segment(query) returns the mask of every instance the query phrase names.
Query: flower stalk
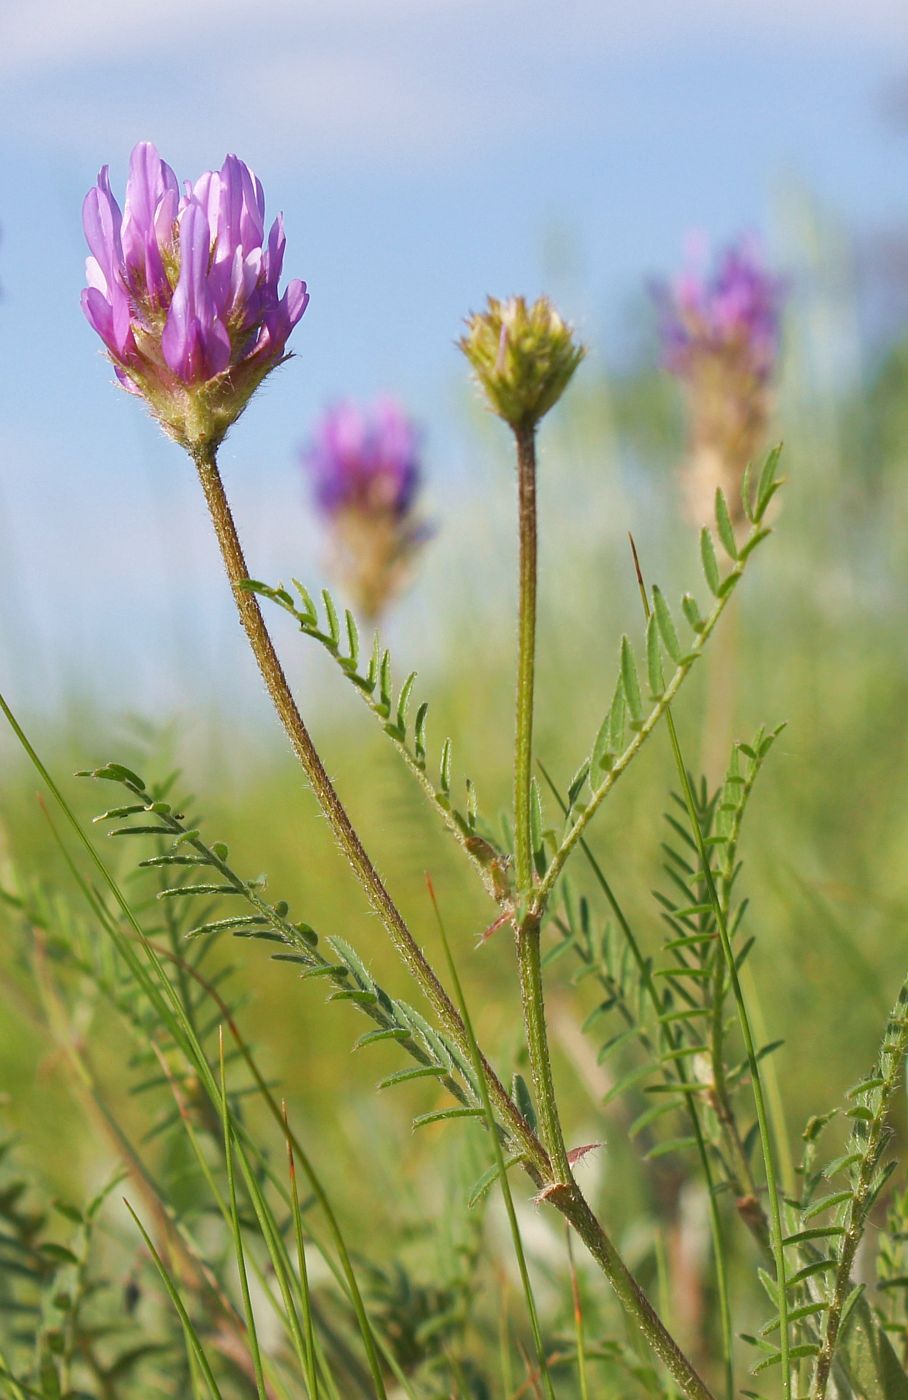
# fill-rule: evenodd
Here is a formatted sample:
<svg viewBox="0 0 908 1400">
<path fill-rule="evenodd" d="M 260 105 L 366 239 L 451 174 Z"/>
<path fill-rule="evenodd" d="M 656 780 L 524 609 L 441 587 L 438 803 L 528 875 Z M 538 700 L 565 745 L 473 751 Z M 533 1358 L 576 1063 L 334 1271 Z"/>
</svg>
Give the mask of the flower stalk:
<svg viewBox="0 0 908 1400">
<path fill-rule="evenodd" d="M 516 428 L 519 516 L 519 580 L 518 647 L 514 779 L 514 820 L 518 909 L 529 897 L 533 880 L 533 860 L 530 813 L 533 749 L 536 630 L 537 565 L 537 513 L 535 424 Z M 570 1184 L 572 1177 L 557 1107 L 547 1033 L 541 965 L 540 918 L 532 913 L 520 913 L 516 929 L 516 947 L 521 997 L 532 1077 L 544 1141 L 559 1184 Z"/>
</svg>

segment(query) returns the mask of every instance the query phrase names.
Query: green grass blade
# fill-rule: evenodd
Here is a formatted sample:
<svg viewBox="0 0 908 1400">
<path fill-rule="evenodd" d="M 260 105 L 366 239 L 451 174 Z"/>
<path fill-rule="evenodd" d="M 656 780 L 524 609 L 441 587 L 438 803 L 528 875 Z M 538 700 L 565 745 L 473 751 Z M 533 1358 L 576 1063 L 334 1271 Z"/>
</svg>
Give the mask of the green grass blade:
<svg viewBox="0 0 908 1400">
<path fill-rule="evenodd" d="M 221 1092 L 220 1107 L 224 1138 L 224 1148 L 230 1207 L 230 1218 L 238 1273 L 259 1400 L 267 1400 L 261 1354 L 249 1289 L 241 1227 L 238 1210 L 233 1155 L 233 1133 L 231 1125 L 231 1115 L 227 1097 L 224 1057 L 223 1030 L 219 1030 L 219 1073 Z"/>
<path fill-rule="evenodd" d="M 459 976 L 431 880 L 427 879 L 428 886 L 439 929 L 457 1003 L 467 1035 L 474 1069 L 493 1146 L 514 1249 L 527 1306 L 539 1370 L 548 1400 L 555 1400 L 539 1323 L 539 1319 L 501 1145 L 497 1121 L 494 1116 L 481 1057 Z"/>
<path fill-rule="evenodd" d="M 193 1354 L 214 1400 L 222 1400 L 221 1394 L 200 1340 L 178 1291 L 152 1241 L 138 1216 L 128 1201 L 124 1199 L 124 1203 L 138 1228 L 160 1276 L 165 1289 L 179 1317 L 191 1346 Z"/>
<path fill-rule="evenodd" d="M 305 1372 L 311 1400 L 319 1400 L 318 1378 L 315 1360 L 315 1345 L 311 1301 L 295 1163 L 292 1144 L 289 1133 L 286 1104 L 282 1103 L 288 1159 L 288 1166 L 292 1211 L 305 1325 Z"/>
</svg>

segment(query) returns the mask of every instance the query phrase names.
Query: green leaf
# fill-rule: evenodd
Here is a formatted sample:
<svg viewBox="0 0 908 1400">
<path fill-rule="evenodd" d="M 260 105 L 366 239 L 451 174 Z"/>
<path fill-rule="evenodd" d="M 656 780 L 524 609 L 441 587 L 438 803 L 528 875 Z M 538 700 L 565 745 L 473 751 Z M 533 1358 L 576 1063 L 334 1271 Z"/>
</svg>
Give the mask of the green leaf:
<svg viewBox="0 0 908 1400">
<path fill-rule="evenodd" d="M 660 698 L 664 691 L 665 685 L 657 620 L 654 612 L 648 620 L 646 631 L 646 645 L 648 680 L 650 692 L 654 699 Z"/>
<path fill-rule="evenodd" d="M 741 498 L 745 514 L 748 520 L 752 522 L 754 518 L 753 493 L 753 471 L 752 462 L 748 459 L 742 476 L 741 489 Z"/>
<path fill-rule="evenodd" d="M 626 709 L 623 679 L 619 677 L 608 717 L 609 728 L 608 739 L 608 751 L 614 754 L 620 753 L 624 740 Z"/>
<path fill-rule="evenodd" d="M 572 809 L 582 790 L 584 784 L 590 772 L 591 760 L 586 760 L 580 767 L 568 786 L 568 810 Z"/>
<path fill-rule="evenodd" d="M 314 600 L 306 587 L 298 580 L 295 577 L 292 581 L 294 587 L 299 595 L 303 605 L 306 624 L 315 624 L 317 621 L 317 609 Z"/>
<path fill-rule="evenodd" d="M 413 1130 L 433 1123 L 457 1119 L 484 1117 L 485 1112 L 483 1108 L 456 1107 L 422 1114 L 413 1119 L 412 1126 Z"/>
<path fill-rule="evenodd" d="M 836 1268 L 838 1260 L 834 1257 L 825 1257 L 811 1261 L 786 1280 L 786 1291 L 790 1291 L 809 1278 L 822 1273 L 826 1273 Z"/>
<path fill-rule="evenodd" d="M 126 817 L 151 810 L 147 802 L 139 802 L 112 808 L 96 816 L 92 819 L 94 823 L 99 823 L 122 819 Z"/>
<path fill-rule="evenodd" d="M 701 558 L 704 574 L 710 591 L 718 598 L 721 585 L 721 580 L 719 568 L 711 533 L 707 527 L 703 527 L 700 534 L 700 546 Z"/>
<path fill-rule="evenodd" d="M 535 776 L 531 779 L 530 800 L 530 829 L 531 847 L 535 855 L 543 851 L 544 841 L 543 835 L 544 822 L 541 799 L 538 783 Z"/>
<path fill-rule="evenodd" d="M 853 1165 L 861 1160 L 862 1153 L 853 1151 L 834 1159 L 823 1168 L 822 1174 L 827 1180 L 840 1172 L 848 1169 Z"/>
<path fill-rule="evenodd" d="M 379 703 L 382 714 L 386 717 L 390 714 L 391 702 L 391 687 L 392 683 L 391 672 L 391 660 L 389 652 L 386 648 L 382 655 L 379 673 Z"/>
<path fill-rule="evenodd" d="M 414 670 L 407 677 L 400 691 L 397 708 L 397 726 L 402 735 L 406 730 L 406 718 L 411 695 L 417 674 Z"/>
<path fill-rule="evenodd" d="M 414 744 L 416 760 L 420 767 L 424 767 L 426 756 L 426 727 L 429 702 L 422 702 L 416 713 L 414 728 Z"/>
<path fill-rule="evenodd" d="M 521 1114 L 532 1130 L 536 1131 L 537 1119 L 535 1109 L 530 1091 L 522 1075 L 515 1073 L 513 1077 L 512 1088 L 512 1096 Z"/>
<path fill-rule="evenodd" d="M 705 624 L 698 607 L 696 601 L 690 593 L 686 593 L 682 599 L 682 609 L 689 624 L 694 631 L 699 634 L 703 631 Z"/>
<path fill-rule="evenodd" d="M 419 1066 L 394 1072 L 379 1083 L 378 1088 L 383 1089 L 423 1078 L 443 1078 L 447 1071 L 441 1066 L 434 1065 L 432 1066 Z"/>
<path fill-rule="evenodd" d="M 225 884 L 204 883 L 202 884 L 193 884 L 165 889 L 159 892 L 156 897 L 162 899 L 201 896 L 217 896 L 236 895 L 243 892 L 231 884 Z"/>
<path fill-rule="evenodd" d="M 847 1373 L 854 1394 L 859 1395 L 865 1400 L 908 1400 L 908 1376 L 899 1361 L 885 1332 L 878 1325 L 866 1299 L 860 1291 L 856 1298 L 849 1297 L 850 1309 L 848 1319 L 843 1323 L 836 1357 Z"/>
<path fill-rule="evenodd" d="M 803 1212 L 803 1219 L 807 1221 L 851 1198 L 853 1194 L 849 1189 L 829 1194 L 812 1203 L 809 1208 Z"/>
<path fill-rule="evenodd" d="M 762 528 L 753 533 L 741 548 L 739 552 L 739 562 L 744 562 L 750 555 L 771 533 L 770 528 Z"/>
<path fill-rule="evenodd" d="M 790 1360 L 805 1359 L 817 1355 L 820 1347 L 813 1343 L 806 1343 L 790 1347 L 788 1353 Z M 753 1374 L 758 1374 L 781 1363 L 781 1352 L 774 1352 L 773 1354 L 757 1364 L 753 1369 Z"/>
<path fill-rule="evenodd" d="M 657 586 L 653 586 L 652 593 L 653 608 L 661 639 L 667 653 L 676 666 L 680 664 L 683 654 L 670 610 L 662 592 Z"/>
<path fill-rule="evenodd" d="M 733 527 L 729 513 L 727 503 L 721 487 L 717 487 L 715 498 L 715 512 L 718 535 L 727 554 L 735 561 L 738 557 L 738 550 Z"/>
<path fill-rule="evenodd" d="M 47 1260 L 60 1264 L 69 1264 L 78 1265 L 79 1261 L 77 1256 L 70 1248 L 58 1243 L 49 1242 L 39 1245 L 39 1251 Z"/>
<path fill-rule="evenodd" d="M 352 1049 L 357 1050 L 372 1044 L 387 1040 L 406 1041 L 411 1037 L 407 1029 L 399 1027 L 389 1027 L 369 1032 L 358 1038 Z"/>
<path fill-rule="evenodd" d="M 143 790 L 146 786 L 145 782 L 129 768 L 117 763 L 109 763 L 98 769 L 94 770 L 84 770 L 75 776 L 88 776 L 99 779 L 114 781 L 131 785 Z"/>
<path fill-rule="evenodd" d="M 53 1202 L 53 1209 L 75 1224 L 80 1225 L 83 1223 L 84 1219 L 83 1213 L 76 1207 L 68 1202 L 58 1199 Z"/>
<path fill-rule="evenodd" d="M 644 1154 L 644 1160 L 651 1161 L 669 1155 L 689 1150 L 698 1146 L 698 1138 L 691 1136 L 675 1138 L 661 1142 Z"/>
<path fill-rule="evenodd" d="M 447 797 L 450 792 L 452 753 L 452 742 L 448 736 L 443 744 L 440 762 L 439 784 L 441 792 Z"/>
<path fill-rule="evenodd" d="M 623 634 L 620 646 L 620 663 L 623 688 L 632 724 L 637 725 L 643 720 L 644 710 L 636 664 L 632 648 L 628 636 Z"/>
<path fill-rule="evenodd" d="M 357 669 L 359 657 L 359 635 L 357 626 L 353 615 L 349 609 L 345 609 L 345 618 L 348 646 L 347 666 L 353 671 Z"/>
<path fill-rule="evenodd" d="M 468 1198 L 468 1206 L 471 1210 L 481 1201 L 501 1175 L 497 1161 L 491 1165 L 479 1178 L 473 1187 Z M 504 1162 L 505 1172 L 513 1166 L 518 1164 L 524 1159 L 519 1154 L 507 1158 Z"/>
<path fill-rule="evenodd" d="M 781 443 L 770 451 L 766 458 L 758 481 L 754 514 L 757 521 L 761 520 L 769 503 L 779 484 L 775 475 L 781 451 Z"/>
<path fill-rule="evenodd" d="M 467 819 L 471 831 L 475 830 L 478 814 L 478 801 L 475 786 L 468 776 L 465 780 L 466 793 Z"/>
<path fill-rule="evenodd" d="M 841 1237 L 846 1233 L 843 1226 L 830 1225 L 825 1227 L 817 1227 L 801 1230 L 785 1237 L 782 1242 L 785 1247 L 819 1239 L 829 1239 Z"/>
<path fill-rule="evenodd" d="M 373 636 L 373 643 L 369 666 L 366 678 L 366 683 L 367 689 L 370 694 L 374 691 L 378 678 L 381 651 L 380 648 L 380 639 L 377 630 Z"/>
<path fill-rule="evenodd" d="M 332 598 L 327 589 L 323 589 L 322 593 L 329 630 L 330 642 L 330 649 L 335 653 L 339 650 L 340 638 L 340 626 L 336 609 Z"/>
</svg>

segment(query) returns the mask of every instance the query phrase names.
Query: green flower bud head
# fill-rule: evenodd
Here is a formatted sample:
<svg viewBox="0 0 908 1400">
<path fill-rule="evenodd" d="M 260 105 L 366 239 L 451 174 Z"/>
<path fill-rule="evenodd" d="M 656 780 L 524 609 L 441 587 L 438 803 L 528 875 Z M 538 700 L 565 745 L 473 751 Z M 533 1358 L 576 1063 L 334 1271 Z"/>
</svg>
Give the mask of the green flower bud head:
<svg viewBox="0 0 908 1400">
<path fill-rule="evenodd" d="M 489 297 L 486 311 L 467 318 L 467 332 L 458 343 L 473 368 L 474 375 L 492 410 L 515 430 L 533 428 L 561 397 L 577 367 L 586 354 L 586 348 L 575 341 L 572 327 L 563 319 L 547 297 L 542 297 L 529 306 L 524 297 L 513 297 L 503 301 Z"/>
</svg>

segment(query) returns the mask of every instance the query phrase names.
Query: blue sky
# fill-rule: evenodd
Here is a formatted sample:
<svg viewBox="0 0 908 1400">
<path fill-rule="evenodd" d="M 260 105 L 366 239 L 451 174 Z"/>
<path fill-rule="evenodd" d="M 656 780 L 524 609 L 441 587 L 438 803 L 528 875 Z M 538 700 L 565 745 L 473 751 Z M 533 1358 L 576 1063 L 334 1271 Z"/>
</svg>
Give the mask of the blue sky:
<svg viewBox="0 0 908 1400">
<path fill-rule="evenodd" d="M 724 238 L 744 229 L 762 229 L 773 246 L 785 190 L 800 186 L 844 225 L 861 231 L 898 225 L 908 213 L 908 141 L 883 120 L 886 92 L 908 73 L 908 9 L 903 0 L 614 0 L 258 0 L 134 0 L 128 5 L 101 0 L 3 0 L 0 63 L 0 279 L 5 350 L 0 403 L 0 674 L 14 698 L 49 703 L 90 670 L 114 701 L 174 700 L 193 679 L 201 685 L 230 624 L 188 463 L 119 392 L 77 307 L 82 278 L 81 200 L 103 162 L 120 192 L 133 141 L 149 136 L 181 176 L 194 176 L 235 149 L 261 174 L 271 210 L 284 209 L 288 234 L 287 271 L 309 281 L 312 303 L 295 335 L 296 359 L 275 377 L 228 441 L 223 462 L 255 563 L 269 576 L 294 572 L 313 543 L 293 456 L 313 417 L 332 397 L 396 390 L 426 422 L 435 501 L 457 504 L 476 475 L 477 439 L 462 408 L 463 369 L 453 345 L 462 315 L 489 292 L 556 290 L 602 362 L 620 355 L 639 288 L 650 274 L 671 269 L 692 226 Z"/>
</svg>

